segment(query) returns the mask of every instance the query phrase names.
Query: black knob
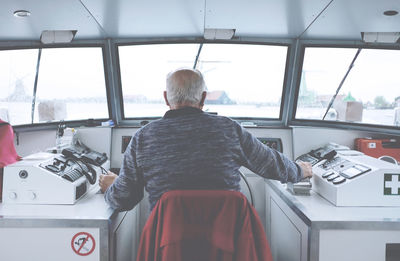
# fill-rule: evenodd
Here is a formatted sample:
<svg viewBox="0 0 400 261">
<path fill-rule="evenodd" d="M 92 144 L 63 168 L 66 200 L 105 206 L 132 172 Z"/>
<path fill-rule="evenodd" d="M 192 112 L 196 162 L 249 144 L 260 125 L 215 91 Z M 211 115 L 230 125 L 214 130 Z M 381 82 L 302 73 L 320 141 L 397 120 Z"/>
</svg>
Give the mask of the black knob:
<svg viewBox="0 0 400 261">
<path fill-rule="evenodd" d="M 28 172 L 25 170 L 21 170 L 19 173 L 19 177 L 23 179 L 26 179 L 28 176 Z"/>
</svg>

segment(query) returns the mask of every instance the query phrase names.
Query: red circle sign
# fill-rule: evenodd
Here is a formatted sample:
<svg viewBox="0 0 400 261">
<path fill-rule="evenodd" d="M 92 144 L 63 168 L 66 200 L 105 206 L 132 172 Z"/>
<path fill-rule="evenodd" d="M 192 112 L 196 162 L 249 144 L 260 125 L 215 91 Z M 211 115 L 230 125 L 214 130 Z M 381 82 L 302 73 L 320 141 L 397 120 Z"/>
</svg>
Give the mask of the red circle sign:
<svg viewBox="0 0 400 261">
<path fill-rule="evenodd" d="M 89 255 L 94 251 L 95 247 L 95 241 L 94 237 L 90 234 L 86 232 L 80 232 L 75 235 L 74 236 L 71 241 L 71 246 L 74 252 L 79 255 L 81 256 L 85 256 Z"/>
</svg>

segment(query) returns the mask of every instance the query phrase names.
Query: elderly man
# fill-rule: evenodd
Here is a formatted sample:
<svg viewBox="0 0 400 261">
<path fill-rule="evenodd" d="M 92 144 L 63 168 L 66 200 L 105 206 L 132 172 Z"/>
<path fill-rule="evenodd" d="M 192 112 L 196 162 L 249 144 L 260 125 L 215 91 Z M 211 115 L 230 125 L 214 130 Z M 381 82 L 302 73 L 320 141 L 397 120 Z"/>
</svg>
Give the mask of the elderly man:
<svg viewBox="0 0 400 261">
<path fill-rule="evenodd" d="M 120 210 L 130 210 L 143 198 L 143 191 L 145 187 L 149 194 L 150 209 L 154 207 L 157 201 L 165 191 L 180 189 L 207 189 L 240 190 L 240 180 L 239 167 L 244 166 L 263 177 L 278 180 L 282 182 L 298 182 L 303 178 L 312 176 L 311 165 L 307 163 L 295 163 L 282 154 L 264 145 L 235 121 L 225 117 L 208 114 L 202 111 L 206 95 L 206 86 L 202 75 L 198 70 L 180 69 L 170 73 L 167 77 L 166 88 L 164 92 L 165 102 L 170 108 L 161 119 L 151 122 L 136 132 L 125 152 L 123 161 L 119 176 L 112 173 L 100 176 L 100 185 L 105 194 L 105 199 L 112 208 Z"/>
</svg>

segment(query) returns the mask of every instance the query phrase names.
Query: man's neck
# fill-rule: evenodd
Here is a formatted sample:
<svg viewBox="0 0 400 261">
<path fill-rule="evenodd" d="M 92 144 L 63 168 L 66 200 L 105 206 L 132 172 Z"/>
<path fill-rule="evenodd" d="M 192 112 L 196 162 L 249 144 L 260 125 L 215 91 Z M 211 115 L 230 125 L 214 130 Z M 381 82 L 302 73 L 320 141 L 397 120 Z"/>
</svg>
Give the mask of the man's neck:
<svg viewBox="0 0 400 261">
<path fill-rule="evenodd" d="M 175 105 L 171 106 L 170 104 L 170 109 L 173 110 L 181 109 L 186 107 L 190 107 L 202 110 L 203 106 L 198 105 L 198 106 L 191 104 L 178 104 L 180 105 Z"/>
</svg>

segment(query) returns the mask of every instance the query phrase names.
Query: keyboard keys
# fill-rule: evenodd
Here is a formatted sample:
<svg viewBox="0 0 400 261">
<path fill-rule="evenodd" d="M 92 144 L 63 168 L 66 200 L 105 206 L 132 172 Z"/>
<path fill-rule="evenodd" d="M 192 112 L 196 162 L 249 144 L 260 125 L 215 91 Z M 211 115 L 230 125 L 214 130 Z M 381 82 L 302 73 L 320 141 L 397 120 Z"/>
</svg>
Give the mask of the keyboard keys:
<svg viewBox="0 0 400 261">
<path fill-rule="evenodd" d="M 336 185 L 339 184 L 340 184 L 346 181 L 346 179 L 344 177 L 340 176 L 332 180 L 332 183 Z"/>
<path fill-rule="evenodd" d="M 327 178 L 335 173 L 333 172 L 327 172 L 323 174 L 322 173 L 322 178 Z"/>
<path fill-rule="evenodd" d="M 330 175 L 327 179 L 328 181 L 332 181 L 338 177 L 341 177 L 337 174 L 334 174 Z"/>
</svg>

